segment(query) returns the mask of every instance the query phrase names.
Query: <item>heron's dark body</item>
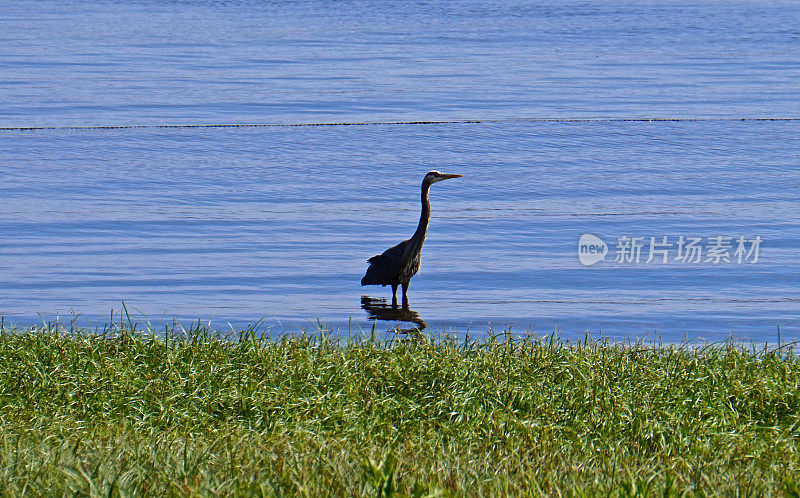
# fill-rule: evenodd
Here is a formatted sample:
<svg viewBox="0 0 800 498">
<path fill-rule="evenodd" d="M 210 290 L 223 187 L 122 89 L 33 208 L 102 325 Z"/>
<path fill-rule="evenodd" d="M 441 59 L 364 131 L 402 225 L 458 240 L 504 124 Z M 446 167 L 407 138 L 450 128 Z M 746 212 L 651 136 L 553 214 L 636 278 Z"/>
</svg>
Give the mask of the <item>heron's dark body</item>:
<svg viewBox="0 0 800 498">
<path fill-rule="evenodd" d="M 430 217 L 429 191 L 431 184 L 444 179 L 456 177 L 461 175 L 446 175 L 436 172 L 429 172 L 423 180 L 421 188 L 421 200 L 422 208 L 418 226 L 411 238 L 407 239 L 379 254 L 368 259 L 370 265 L 361 281 L 361 285 L 391 285 L 393 290 L 393 302 L 396 302 L 396 291 L 398 286 L 402 286 L 403 292 L 403 303 L 407 304 L 406 292 L 411 278 L 418 272 L 421 261 L 421 251 L 426 235 Z"/>
<path fill-rule="evenodd" d="M 412 239 L 408 239 L 388 249 L 381 254 L 368 259 L 370 265 L 361 281 L 361 285 L 391 285 L 396 286 L 409 283 L 412 276 L 418 272 L 421 261 L 421 242 L 418 249 Z"/>
</svg>

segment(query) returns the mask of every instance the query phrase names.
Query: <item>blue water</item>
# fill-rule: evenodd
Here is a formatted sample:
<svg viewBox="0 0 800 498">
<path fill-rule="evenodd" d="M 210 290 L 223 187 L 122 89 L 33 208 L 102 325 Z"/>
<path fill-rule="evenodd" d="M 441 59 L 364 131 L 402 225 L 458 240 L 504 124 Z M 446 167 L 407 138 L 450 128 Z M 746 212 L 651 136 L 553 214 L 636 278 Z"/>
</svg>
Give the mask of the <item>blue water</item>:
<svg viewBox="0 0 800 498">
<path fill-rule="evenodd" d="M 153 322 L 200 319 L 222 329 L 260 320 L 273 331 L 326 324 L 343 332 L 369 330 L 377 313 L 379 329 L 424 323 L 429 329 L 481 333 L 490 329 L 633 338 L 776 341 L 779 326 L 784 341 L 800 339 L 800 224 L 796 207 L 800 181 L 800 7 L 792 3 L 737 2 L 694 5 L 668 2 L 388 2 L 330 1 L 302 2 L 194 1 L 82 2 L 0 1 L 0 302 L 4 322 L 25 325 L 77 314 L 83 322 L 102 324 L 124 300 L 133 316 Z M 368 258 L 412 234 L 419 214 L 419 182 L 430 168 L 465 175 L 432 188 L 433 215 L 420 273 L 411 281 L 411 313 L 362 303 L 362 296 L 389 298 L 387 288 L 358 286 Z M 762 238 L 758 260 L 688 263 L 645 263 L 614 262 L 618 237 L 649 237 L 732 237 Z M 601 237 L 611 249 L 607 260 L 585 267 L 578 260 L 578 238 L 587 232 Z M 254 125 L 349 123 L 330 126 L 196 127 L 236 123 Z"/>
</svg>

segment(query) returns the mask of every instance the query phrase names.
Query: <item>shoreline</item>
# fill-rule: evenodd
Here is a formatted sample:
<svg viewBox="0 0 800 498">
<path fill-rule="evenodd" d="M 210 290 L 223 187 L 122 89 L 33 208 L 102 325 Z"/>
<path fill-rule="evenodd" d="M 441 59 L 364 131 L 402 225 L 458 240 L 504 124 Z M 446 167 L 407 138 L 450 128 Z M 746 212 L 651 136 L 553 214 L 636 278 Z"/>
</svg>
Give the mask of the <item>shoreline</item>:
<svg viewBox="0 0 800 498">
<path fill-rule="evenodd" d="M 485 342 L 500 341 L 535 341 L 561 345 L 582 345 L 629 346 L 659 348 L 677 347 L 686 350 L 714 347 L 732 346 L 764 351 L 800 349 L 800 339 L 793 336 L 785 337 L 779 325 L 769 341 L 738 339 L 733 336 L 711 340 L 701 336 L 690 338 L 688 334 L 681 341 L 670 341 L 653 334 L 641 336 L 594 334 L 590 331 L 566 335 L 559 329 L 544 333 L 510 327 L 499 329 L 492 328 L 460 330 L 456 327 L 430 328 L 420 328 L 411 323 L 396 320 L 391 327 L 388 320 L 376 320 L 368 328 L 352 322 L 347 328 L 331 325 L 318 319 L 314 321 L 310 320 L 307 327 L 283 326 L 278 331 L 276 326 L 264 324 L 266 317 L 243 326 L 236 326 L 226 323 L 224 329 L 208 320 L 190 319 L 152 322 L 118 314 L 115 322 L 113 313 L 109 320 L 88 326 L 79 324 L 74 320 L 63 322 L 59 318 L 34 324 L 21 326 L 8 321 L 6 317 L 0 315 L 0 334 L 23 334 L 27 332 L 87 335 L 106 337 L 128 334 L 175 338 L 200 336 L 205 338 L 232 341 L 240 340 L 244 335 L 267 341 L 279 341 L 286 338 L 308 337 L 324 337 L 345 343 L 362 341 L 366 339 L 389 341 L 418 336 L 431 340 L 452 340 Z"/>
</svg>

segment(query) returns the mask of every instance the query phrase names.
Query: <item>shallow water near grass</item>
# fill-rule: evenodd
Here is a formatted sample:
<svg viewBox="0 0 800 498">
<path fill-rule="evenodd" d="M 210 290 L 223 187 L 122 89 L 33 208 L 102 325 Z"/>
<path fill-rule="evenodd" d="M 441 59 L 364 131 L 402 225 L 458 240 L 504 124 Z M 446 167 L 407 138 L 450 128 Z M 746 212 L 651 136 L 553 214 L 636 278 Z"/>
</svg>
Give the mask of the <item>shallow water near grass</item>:
<svg viewBox="0 0 800 498">
<path fill-rule="evenodd" d="M 798 302 L 800 231 L 797 208 L 800 121 L 753 118 L 800 118 L 799 7 L 789 4 L 732 3 L 724 5 L 636 4 L 623 2 L 536 5 L 520 2 L 375 5 L 358 2 L 44 2 L 5 3 L 0 22 L 3 43 L 14 48 L 0 62 L 0 241 L 0 312 L 6 323 L 25 325 L 78 314 L 82 323 L 103 324 L 124 299 L 134 319 L 158 323 L 199 318 L 223 329 L 262 320 L 271 331 L 315 327 L 318 321 L 345 334 L 395 325 L 485 333 L 487 329 L 634 338 L 776 341 L 779 326 L 783 342 L 800 338 Z M 421 270 L 410 286 L 411 311 L 393 310 L 361 297 L 390 298 L 388 288 L 358 286 L 367 258 L 412 235 L 419 215 L 419 182 L 430 169 L 465 175 L 432 187 L 433 214 Z M 582 234 L 594 234 L 609 245 L 606 260 L 584 267 L 577 256 Z M 457 123 L 166 128 L 162 125 L 357 123 L 451 120 Z M 616 262 L 620 237 L 642 237 L 641 260 Z M 680 238 L 700 237 L 704 252 L 698 262 L 676 260 Z M 715 264 L 708 252 L 716 236 L 726 237 L 728 261 Z M 651 237 L 669 244 L 667 264 L 657 252 L 648 263 Z M 748 252 L 759 239 L 759 252 L 736 254 L 739 236 Z M 644 117 L 674 118 L 678 121 L 627 121 Z M 92 126 L 130 126 L 141 128 L 96 129 Z"/>
</svg>

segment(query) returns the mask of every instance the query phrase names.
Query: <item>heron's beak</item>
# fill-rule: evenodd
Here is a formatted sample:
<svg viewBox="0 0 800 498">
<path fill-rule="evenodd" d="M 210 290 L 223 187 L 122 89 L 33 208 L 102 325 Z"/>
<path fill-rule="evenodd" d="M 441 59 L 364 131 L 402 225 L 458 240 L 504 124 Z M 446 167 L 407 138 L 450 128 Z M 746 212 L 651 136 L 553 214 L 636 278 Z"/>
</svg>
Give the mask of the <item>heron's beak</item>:
<svg viewBox="0 0 800 498">
<path fill-rule="evenodd" d="M 442 174 L 440 178 L 443 180 L 449 179 L 462 177 L 464 175 L 454 174 Z"/>
</svg>

